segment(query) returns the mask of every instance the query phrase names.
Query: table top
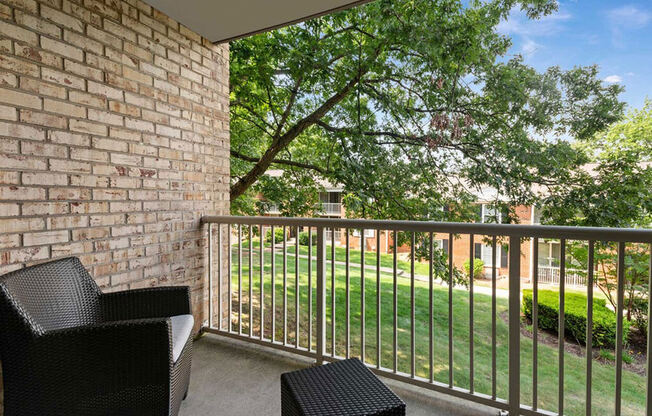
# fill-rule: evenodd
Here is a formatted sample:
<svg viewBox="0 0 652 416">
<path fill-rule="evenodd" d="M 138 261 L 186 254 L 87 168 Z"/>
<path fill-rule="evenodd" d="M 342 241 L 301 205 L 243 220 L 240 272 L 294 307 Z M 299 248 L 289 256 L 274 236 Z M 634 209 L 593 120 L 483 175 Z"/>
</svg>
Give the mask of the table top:
<svg viewBox="0 0 652 416">
<path fill-rule="evenodd" d="M 405 415 L 405 403 L 386 386 L 358 359 L 349 359 L 333 363 L 282 374 L 281 380 L 285 388 L 289 389 L 303 411 L 305 415 L 392 415 Z"/>
</svg>

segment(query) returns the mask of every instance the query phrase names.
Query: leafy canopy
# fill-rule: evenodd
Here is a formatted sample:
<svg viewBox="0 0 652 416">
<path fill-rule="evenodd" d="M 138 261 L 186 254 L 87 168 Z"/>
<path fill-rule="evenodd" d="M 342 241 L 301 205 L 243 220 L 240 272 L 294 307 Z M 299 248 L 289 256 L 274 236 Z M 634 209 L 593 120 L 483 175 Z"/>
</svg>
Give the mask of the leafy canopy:
<svg viewBox="0 0 652 416">
<path fill-rule="evenodd" d="M 551 190 L 573 178 L 570 172 L 587 160 L 585 154 L 569 144 L 568 137 L 583 142 L 622 116 L 623 104 L 617 100 L 622 87 L 602 84 L 595 65 L 564 70 L 554 66 L 542 73 L 525 64 L 521 56 L 506 56 L 512 40 L 497 32 L 497 26 L 515 6 L 524 10 L 532 20 L 557 10 L 554 0 L 493 0 L 464 2 L 460 0 L 378 0 L 367 5 L 231 43 L 231 194 L 232 212 L 250 214 L 265 208 L 265 203 L 276 203 L 285 215 L 305 215 L 317 201 L 322 179 L 343 185 L 349 214 L 375 218 L 453 220 L 468 220 L 476 214 L 468 207 L 477 188 L 489 186 L 511 204 L 530 203 L 536 196 L 532 190 L 535 184 Z M 283 175 L 265 175 L 269 169 L 283 169 Z M 254 202 L 261 193 L 267 202 Z"/>
</svg>

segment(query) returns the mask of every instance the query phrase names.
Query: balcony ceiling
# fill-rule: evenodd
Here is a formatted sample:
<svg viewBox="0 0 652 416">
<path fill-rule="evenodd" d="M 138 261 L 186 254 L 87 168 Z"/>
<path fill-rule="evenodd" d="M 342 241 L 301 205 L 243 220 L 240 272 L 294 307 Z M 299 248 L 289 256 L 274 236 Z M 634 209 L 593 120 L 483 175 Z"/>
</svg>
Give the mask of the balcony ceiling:
<svg viewBox="0 0 652 416">
<path fill-rule="evenodd" d="M 370 0 L 220 0 L 145 0 L 152 6 L 168 15 L 213 42 L 223 42 L 288 25 L 371 1 Z"/>
</svg>

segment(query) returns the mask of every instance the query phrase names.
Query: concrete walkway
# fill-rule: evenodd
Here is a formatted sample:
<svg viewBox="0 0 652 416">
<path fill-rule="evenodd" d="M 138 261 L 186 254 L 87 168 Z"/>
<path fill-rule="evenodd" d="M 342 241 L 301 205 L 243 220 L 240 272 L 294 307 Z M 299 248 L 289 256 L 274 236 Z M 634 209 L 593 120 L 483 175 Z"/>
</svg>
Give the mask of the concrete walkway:
<svg viewBox="0 0 652 416">
<path fill-rule="evenodd" d="M 231 415 L 239 416 L 280 415 L 280 375 L 285 372 L 307 367 L 312 361 L 267 348 L 210 334 L 206 334 L 194 346 L 191 382 L 188 397 L 182 404 L 180 416 L 208 416 Z M 411 416 L 494 416 L 498 414 L 497 410 L 392 380 L 382 379 L 407 405 L 407 414 Z"/>
</svg>

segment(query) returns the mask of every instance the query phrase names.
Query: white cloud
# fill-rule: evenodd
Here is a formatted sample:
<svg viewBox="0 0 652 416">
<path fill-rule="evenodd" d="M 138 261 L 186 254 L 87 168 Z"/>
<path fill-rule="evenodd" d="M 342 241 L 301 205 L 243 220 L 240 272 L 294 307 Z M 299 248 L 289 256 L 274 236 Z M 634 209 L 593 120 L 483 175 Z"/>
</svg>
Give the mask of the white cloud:
<svg viewBox="0 0 652 416">
<path fill-rule="evenodd" d="M 523 55 L 527 57 L 535 54 L 537 50 L 541 48 L 542 46 L 530 39 L 526 39 L 522 47 L 522 51 Z"/>
<path fill-rule="evenodd" d="M 619 83 L 623 81 L 622 77 L 618 75 L 610 75 L 604 78 L 604 82 L 611 83 L 609 84 Z"/>
<path fill-rule="evenodd" d="M 546 16 L 536 20 L 528 18 L 524 12 L 517 8 L 513 8 L 506 20 L 501 21 L 497 27 L 498 32 L 508 35 L 537 36 L 551 36 L 565 29 L 563 23 L 572 18 L 571 14 L 564 12 L 560 12 Z"/>
<path fill-rule="evenodd" d="M 623 47 L 623 32 L 642 28 L 652 21 L 652 15 L 649 11 L 643 10 L 631 5 L 628 5 L 613 9 L 606 13 L 612 35 L 612 43 L 618 47 Z"/>
<path fill-rule="evenodd" d="M 608 16 L 611 23 L 616 26 L 620 26 L 624 28 L 637 29 L 646 26 L 652 19 L 652 15 L 650 12 L 643 10 L 631 5 L 627 5 L 619 8 L 613 9 L 608 12 Z"/>
</svg>

